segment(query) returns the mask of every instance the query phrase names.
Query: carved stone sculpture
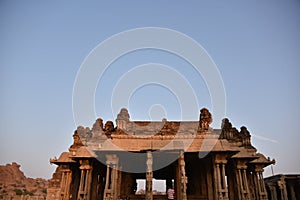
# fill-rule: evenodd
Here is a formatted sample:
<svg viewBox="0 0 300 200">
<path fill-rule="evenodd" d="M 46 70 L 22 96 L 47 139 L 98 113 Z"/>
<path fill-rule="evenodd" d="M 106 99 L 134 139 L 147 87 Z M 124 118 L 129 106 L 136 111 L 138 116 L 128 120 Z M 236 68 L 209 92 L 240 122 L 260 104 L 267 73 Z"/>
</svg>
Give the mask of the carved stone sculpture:
<svg viewBox="0 0 300 200">
<path fill-rule="evenodd" d="M 210 123 L 211 125 L 212 120 L 212 116 L 210 112 L 207 110 L 209 109 L 203 108 L 200 111 L 200 125 L 199 123 L 200 129 L 208 130 L 209 128 Z"/>
<path fill-rule="evenodd" d="M 250 133 L 245 126 L 242 126 L 241 129 L 240 134 L 242 138 L 249 137 L 250 137 Z"/>
<path fill-rule="evenodd" d="M 120 111 L 120 112 L 117 116 L 117 120 L 122 120 L 129 121 L 130 117 L 130 116 L 127 109 L 126 108 L 122 108 Z"/>
<path fill-rule="evenodd" d="M 103 120 L 100 118 L 98 118 L 93 125 L 92 131 L 95 132 L 103 131 Z"/>
<path fill-rule="evenodd" d="M 73 143 L 70 148 L 78 148 L 82 146 L 84 146 L 76 129 L 74 132 L 73 139 Z"/>
<path fill-rule="evenodd" d="M 104 130 L 104 131 L 108 132 L 106 131 L 113 131 L 114 129 L 114 125 L 112 121 L 107 121 L 105 125 Z"/>
<path fill-rule="evenodd" d="M 104 127 L 104 131 L 106 136 L 110 137 L 112 131 L 114 131 L 114 125 L 112 121 L 107 121 Z"/>
<path fill-rule="evenodd" d="M 222 131 L 230 131 L 232 127 L 232 125 L 229 120 L 228 118 L 224 118 L 222 121 Z"/>
<path fill-rule="evenodd" d="M 120 112 L 117 116 L 116 122 L 117 128 L 118 129 L 126 130 L 127 128 L 127 124 L 128 124 L 130 120 L 130 116 L 127 109 L 126 108 L 122 108 Z"/>
<path fill-rule="evenodd" d="M 252 147 L 250 139 L 251 136 L 250 133 L 245 126 L 242 126 L 240 132 L 240 134 L 239 134 L 241 138 L 243 146 L 247 148 L 251 148 Z"/>
</svg>

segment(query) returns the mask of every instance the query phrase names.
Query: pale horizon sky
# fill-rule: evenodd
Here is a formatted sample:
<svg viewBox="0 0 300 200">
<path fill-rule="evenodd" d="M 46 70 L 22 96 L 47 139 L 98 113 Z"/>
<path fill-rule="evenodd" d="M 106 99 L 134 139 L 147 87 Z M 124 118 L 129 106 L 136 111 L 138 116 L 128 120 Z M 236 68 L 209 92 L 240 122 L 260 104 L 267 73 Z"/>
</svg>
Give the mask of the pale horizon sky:
<svg viewBox="0 0 300 200">
<path fill-rule="evenodd" d="M 300 164 L 299 147 L 300 135 L 298 130 L 300 108 L 299 79 L 300 69 L 300 2 L 296 0 L 235 1 L 231 0 L 225 1 L 210 0 L 182 2 L 178 1 L 156 1 L 152 2 L 132 1 L 111 1 L 107 2 L 95 1 L 82 2 L 76 1 L 19 1 L 1 0 L 0 5 L 0 71 L 1 85 L 0 122 L 1 130 L 0 151 L 0 165 L 16 162 L 22 165 L 21 169 L 30 177 L 50 178 L 56 167 L 49 164 L 49 158 L 57 157 L 71 145 L 73 132 L 76 128 L 73 118 L 72 103 L 73 86 L 79 69 L 84 60 L 97 45 L 113 35 L 130 29 L 148 27 L 161 27 L 178 31 L 192 38 L 203 46 L 218 68 L 224 84 L 226 95 L 226 115 L 235 127 L 246 126 L 252 135 L 252 144 L 264 155 L 276 160 L 274 167 L 274 174 L 285 173 L 300 173 Z M 194 89 L 199 102 L 196 114 L 181 119 L 179 105 L 171 91 L 158 85 L 150 85 L 139 88 L 133 95 L 128 107 L 131 119 L 138 120 L 160 119 L 165 116 L 168 120 L 199 120 L 199 108 L 206 107 L 211 108 L 210 96 L 203 78 L 197 74 L 188 63 L 176 56 L 166 52 L 148 49 L 129 53 L 114 62 L 99 81 L 95 97 L 96 116 L 105 119 L 114 121 L 114 114 L 111 109 L 111 92 L 120 77 L 136 66 L 148 63 L 162 63 L 173 68 L 186 78 Z M 265 176 L 271 175 L 271 170 L 269 166 L 265 170 Z M 220 128 L 220 122 L 214 121 L 213 128 Z M 94 121 L 90 121 L 82 126 L 92 127 Z"/>
</svg>

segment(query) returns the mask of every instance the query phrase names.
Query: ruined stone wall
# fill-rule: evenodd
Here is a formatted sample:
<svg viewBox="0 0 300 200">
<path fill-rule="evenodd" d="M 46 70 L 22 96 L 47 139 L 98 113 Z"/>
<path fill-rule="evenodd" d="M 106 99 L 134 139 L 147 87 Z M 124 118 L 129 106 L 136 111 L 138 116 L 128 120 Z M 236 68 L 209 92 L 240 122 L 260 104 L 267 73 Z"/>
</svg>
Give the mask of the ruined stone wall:
<svg viewBox="0 0 300 200">
<path fill-rule="evenodd" d="M 46 200 L 59 200 L 60 198 L 60 194 L 61 176 L 62 174 L 60 170 L 62 169 L 60 168 L 62 167 L 58 166 L 53 174 L 52 178 L 49 182 L 47 190 L 47 193 Z"/>
</svg>

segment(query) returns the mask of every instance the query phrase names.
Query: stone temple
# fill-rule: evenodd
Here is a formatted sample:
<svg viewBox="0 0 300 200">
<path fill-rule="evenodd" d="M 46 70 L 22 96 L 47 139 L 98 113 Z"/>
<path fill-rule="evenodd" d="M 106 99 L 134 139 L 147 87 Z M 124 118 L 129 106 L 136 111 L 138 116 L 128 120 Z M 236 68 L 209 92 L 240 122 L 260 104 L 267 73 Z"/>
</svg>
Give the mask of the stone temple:
<svg viewBox="0 0 300 200">
<path fill-rule="evenodd" d="M 112 121 L 107 121 L 104 126 L 102 118 L 98 118 L 91 129 L 80 126 L 76 129 L 73 136 L 74 142 L 70 147 L 68 152 L 64 152 L 57 158 L 50 159 L 50 163 L 56 164 L 57 167 L 49 184 L 47 192 L 47 199 L 74 200 L 96 200 L 159 199 L 167 199 L 166 194 L 156 194 L 153 189 L 153 180 L 164 180 L 165 188 L 173 188 L 175 199 L 184 200 L 267 200 L 268 196 L 263 177 L 264 167 L 276 162 L 267 158 L 253 147 L 250 140 L 251 136 L 246 127 L 242 127 L 238 130 L 225 118 L 220 129 L 211 129 L 212 116 L 206 108 L 201 108 L 199 121 L 168 121 L 164 119 L 160 121 L 131 121 L 127 109 L 122 108 L 117 117 L 115 126 Z M 137 193 L 137 182 L 140 178 L 145 181 L 145 188 L 144 193 Z"/>
</svg>

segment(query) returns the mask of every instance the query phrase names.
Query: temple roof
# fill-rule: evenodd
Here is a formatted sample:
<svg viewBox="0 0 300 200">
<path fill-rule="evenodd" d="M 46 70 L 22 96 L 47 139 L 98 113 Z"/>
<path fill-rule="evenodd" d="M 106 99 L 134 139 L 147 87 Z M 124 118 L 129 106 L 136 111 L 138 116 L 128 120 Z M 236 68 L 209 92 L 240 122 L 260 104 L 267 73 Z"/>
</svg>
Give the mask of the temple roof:
<svg viewBox="0 0 300 200">
<path fill-rule="evenodd" d="M 58 159 L 56 158 L 50 159 L 50 163 L 58 164 L 59 163 L 65 163 L 76 162 L 70 158 L 70 152 L 63 152 Z"/>
<path fill-rule="evenodd" d="M 88 127 L 78 126 L 74 133 L 74 142 L 69 149 L 70 153 L 64 152 L 59 159 L 51 160 L 51 163 L 70 162 L 74 159 L 85 158 L 96 158 L 99 152 L 119 152 L 123 151 L 134 152 L 157 151 L 168 151 L 201 152 L 226 152 L 233 159 L 238 159 L 252 161 L 251 164 L 261 164 L 265 166 L 275 162 L 267 159 L 261 154 L 257 154 L 256 149 L 252 146 L 250 133 L 244 125 L 239 132 L 230 122 L 227 118 L 223 119 L 221 129 L 214 129 L 209 126 L 212 121 L 212 116 L 207 109 L 201 109 L 199 121 L 168 121 L 164 119 L 161 121 L 131 121 L 130 116 L 127 110 L 123 108 L 116 118 L 116 127 L 112 121 L 107 121 L 104 126 L 102 118 L 97 119 L 91 129 Z"/>
<path fill-rule="evenodd" d="M 259 153 L 255 154 L 259 157 L 258 158 L 250 162 L 250 163 L 255 164 L 263 164 L 265 165 L 274 164 L 275 162 L 274 158 L 273 160 L 268 159 L 270 158 L 267 159 L 263 154 Z"/>
<path fill-rule="evenodd" d="M 242 127 L 240 132 L 232 126 L 228 119 L 224 122 L 221 129 L 212 129 L 209 125 L 212 121 L 212 116 L 206 108 L 201 109 L 200 117 L 199 121 L 167 121 L 167 119 L 163 119 L 162 121 L 131 121 L 130 116 L 127 109 L 123 108 L 118 115 L 116 121 L 116 125 L 115 127 L 112 121 L 107 121 L 105 125 L 103 125 L 103 120 L 99 117 L 93 126 L 92 130 L 81 126 L 77 128 L 75 136 L 80 136 L 80 140 L 76 139 L 71 147 L 77 147 L 84 144 L 93 152 L 102 151 L 128 151 L 137 152 L 149 150 L 183 150 L 186 152 L 205 152 L 209 151 L 216 152 L 239 152 L 235 158 L 259 158 L 252 155 L 254 154 L 256 149 L 251 145 L 250 138 L 250 134 L 246 127 Z M 80 153 L 76 152 L 77 156 L 78 157 Z M 240 153 L 241 149 L 246 149 Z"/>
<path fill-rule="evenodd" d="M 74 152 L 73 151 L 72 158 L 95 158 L 96 156 L 94 152 L 90 150 L 89 149 L 88 147 L 84 146 L 83 146 L 79 148 Z"/>
</svg>

